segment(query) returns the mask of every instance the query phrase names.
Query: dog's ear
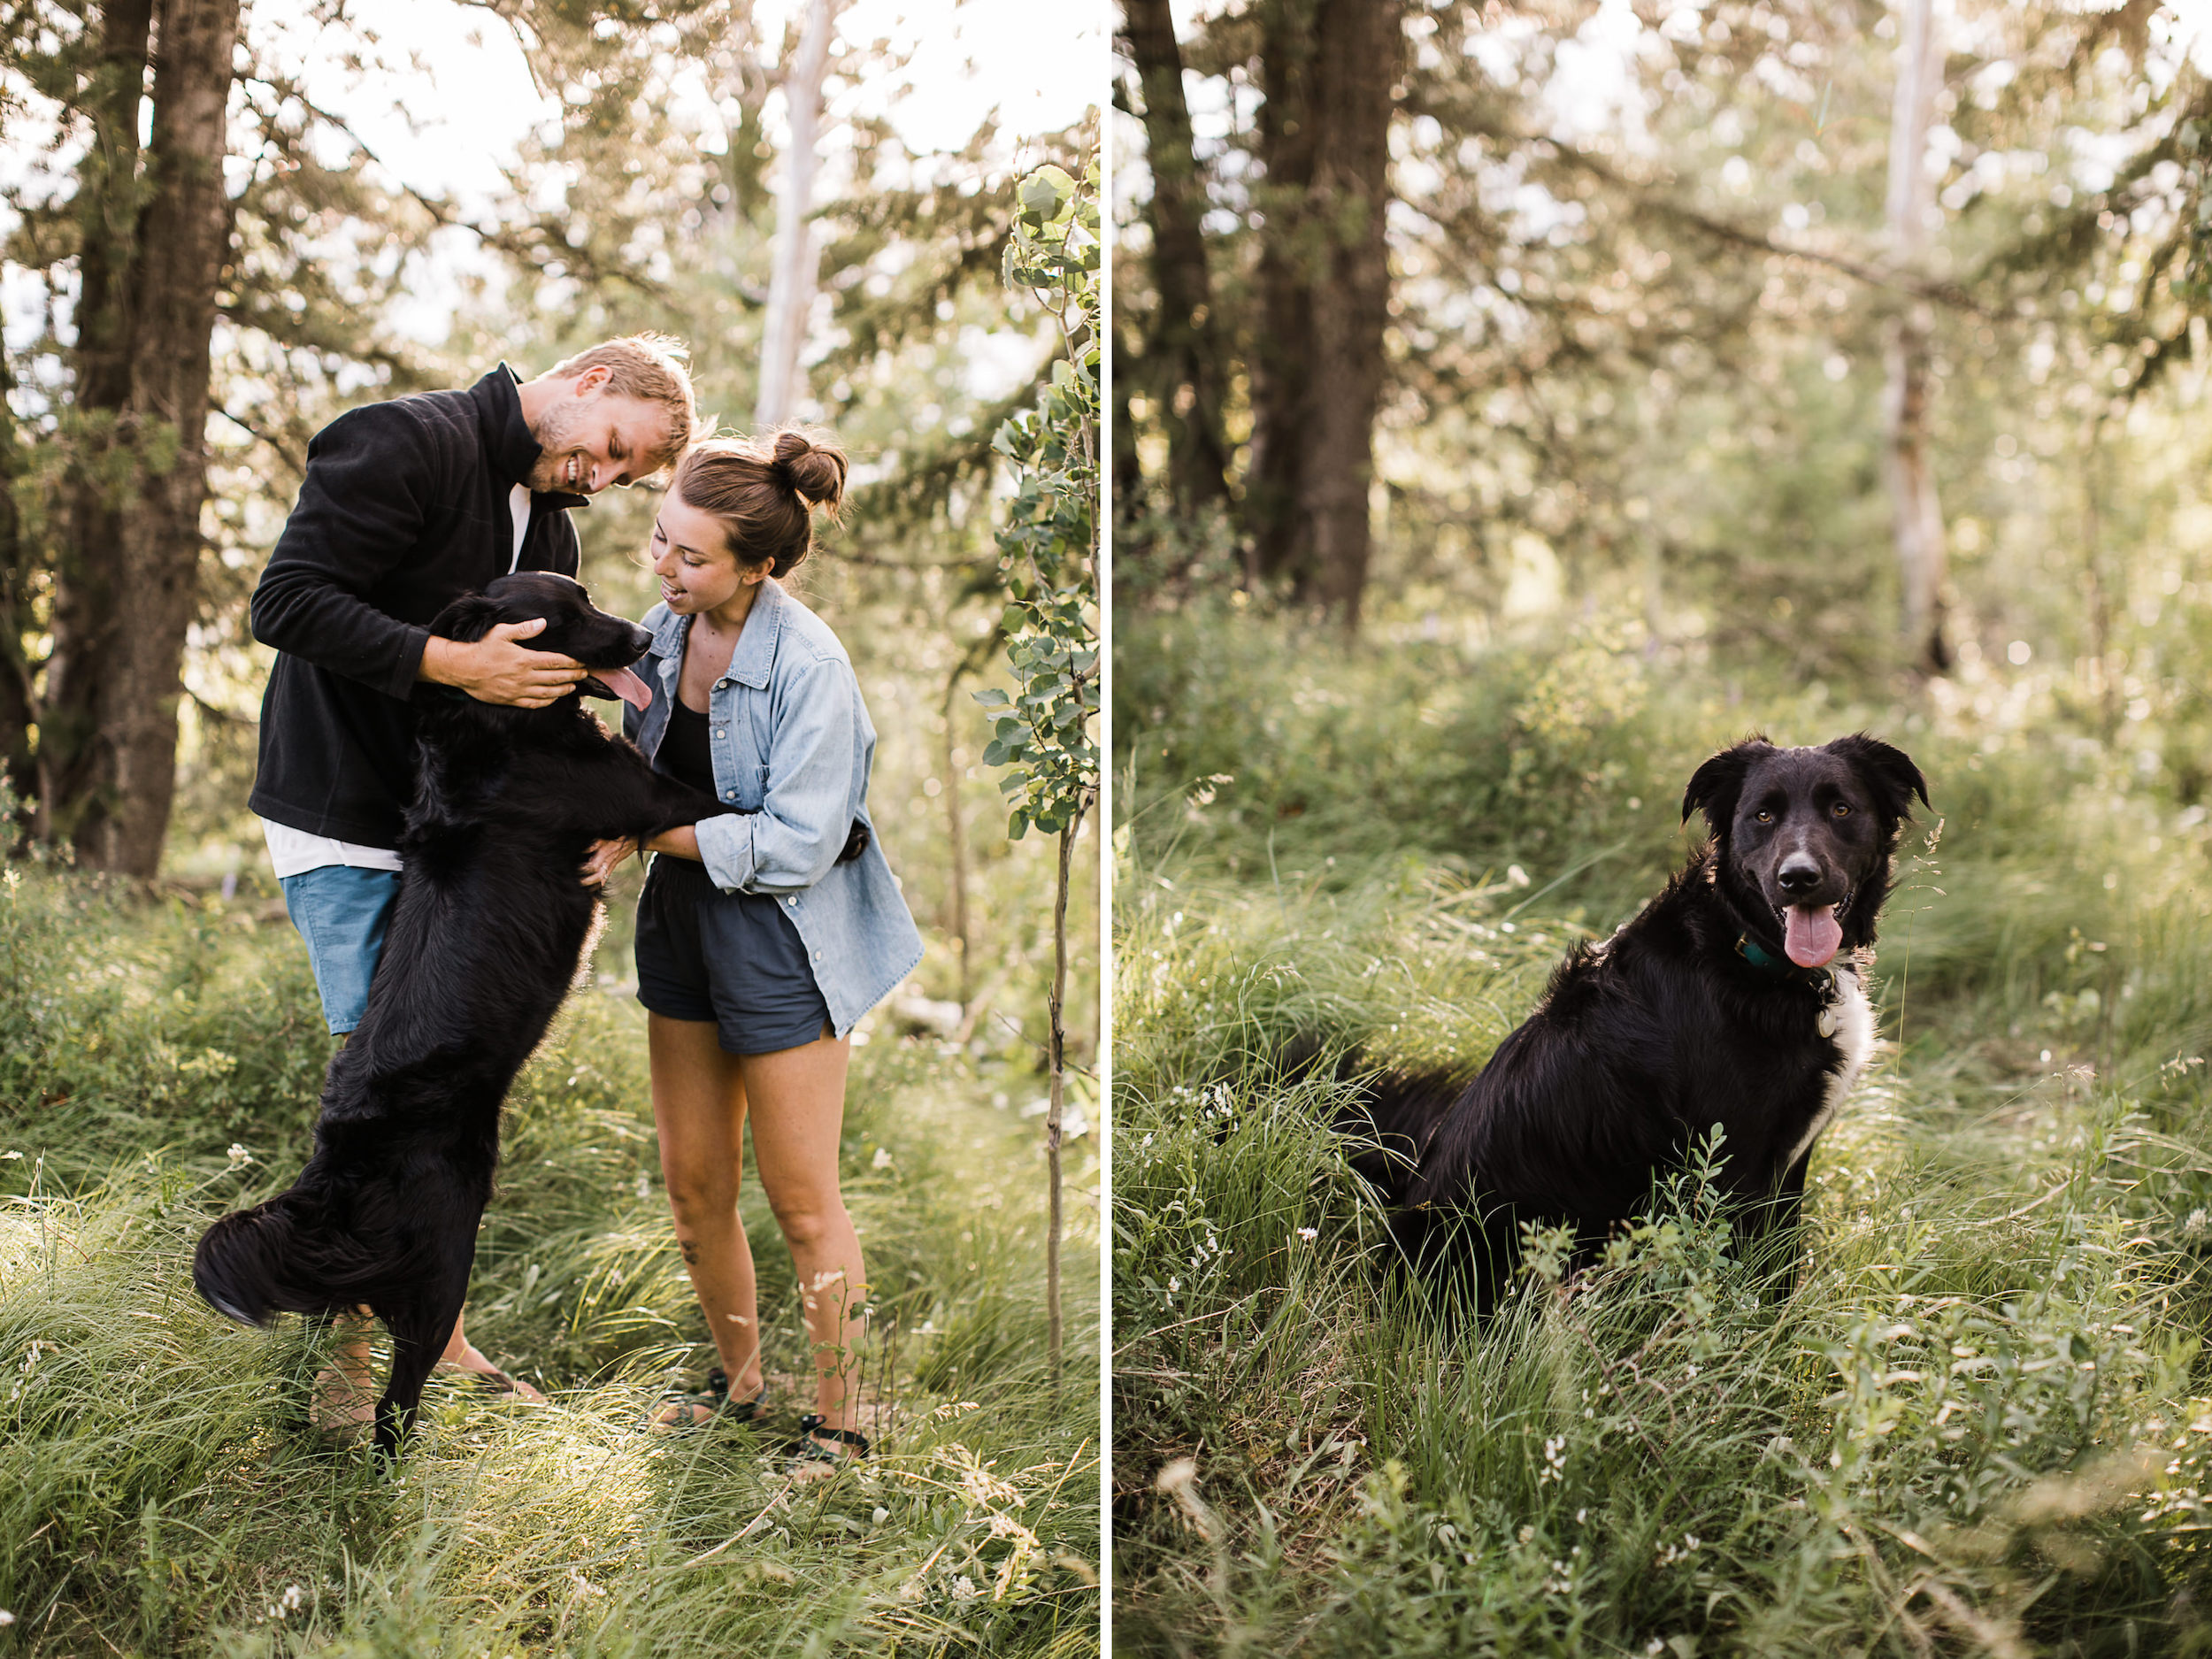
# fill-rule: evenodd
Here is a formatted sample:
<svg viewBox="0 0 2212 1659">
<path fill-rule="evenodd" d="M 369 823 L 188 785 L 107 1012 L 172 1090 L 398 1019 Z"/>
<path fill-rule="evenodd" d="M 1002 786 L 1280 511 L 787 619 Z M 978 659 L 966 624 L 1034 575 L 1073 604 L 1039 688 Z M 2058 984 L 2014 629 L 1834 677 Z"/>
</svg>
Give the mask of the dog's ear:
<svg viewBox="0 0 2212 1659">
<path fill-rule="evenodd" d="M 1911 818 L 1911 799 L 1916 795 L 1924 806 L 1931 804 L 1924 779 L 1916 764 L 1902 750 L 1862 733 L 1830 741 L 1824 749 L 1849 763 L 1876 794 L 1879 811 L 1893 823 Z"/>
<path fill-rule="evenodd" d="M 429 631 L 433 635 L 463 642 L 475 642 L 482 640 L 493 626 L 503 620 L 501 603 L 481 594 L 467 594 L 449 603 L 432 622 Z"/>
<path fill-rule="evenodd" d="M 1755 735 L 1709 757 L 1692 776 L 1682 803 L 1682 819 L 1686 823 L 1693 813 L 1702 810 L 1712 833 L 1721 835 L 1732 819 L 1744 781 L 1754 762 L 1776 752 L 1763 735 Z"/>
</svg>

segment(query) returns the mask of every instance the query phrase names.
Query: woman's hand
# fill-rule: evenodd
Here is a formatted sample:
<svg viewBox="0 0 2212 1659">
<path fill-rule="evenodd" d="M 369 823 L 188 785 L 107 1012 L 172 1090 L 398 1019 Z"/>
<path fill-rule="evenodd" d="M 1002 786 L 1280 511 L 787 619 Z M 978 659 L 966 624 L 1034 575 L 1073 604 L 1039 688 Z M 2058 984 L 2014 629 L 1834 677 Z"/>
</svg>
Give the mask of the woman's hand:
<svg viewBox="0 0 2212 1659">
<path fill-rule="evenodd" d="M 602 887 L 623 861 L 640 849 L 636 838 L 618 838 L 594 842 L 580 874 L 581 884 L 595 890 Z"/>
<path fill-rule="evenodd" d="M 662 833 L 645 843 L 645 850 L 670 854 L 695 862 L 703 862 L 695 826 L 681 826 Z"/>
</svg>

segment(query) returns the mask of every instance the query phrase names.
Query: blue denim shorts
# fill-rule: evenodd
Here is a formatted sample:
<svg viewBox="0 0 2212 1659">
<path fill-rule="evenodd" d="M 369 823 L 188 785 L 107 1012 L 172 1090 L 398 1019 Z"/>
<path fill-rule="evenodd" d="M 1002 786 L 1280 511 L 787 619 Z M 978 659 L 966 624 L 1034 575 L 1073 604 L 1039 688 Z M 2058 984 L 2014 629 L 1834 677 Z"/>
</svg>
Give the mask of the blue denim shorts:
<svg viewBox="0 0 2212 1659">
<path fill-rule="evenodd" d="M 772 895 L 718 890 L 699 863 L 663 854 L 656 857 L 639 904 L 635 940 L 640 1002 L 650 1011 L 678 1020 L 715 1024 L 721 1049 L 742 1056 L 776 1052 L 816 1042 L 833 1022 L 795 926 Z"/>
<path fill-rule="evenodd" d="M 305 943 L 330 1033 L 334 1035 L 353 1032 L 365 1014 L 370 983 L 383 945 L 386 928 L 400 879 L 396 872 L 343 865 L 326 865 L 280 879 L 290 917 Z"/>
</svg>

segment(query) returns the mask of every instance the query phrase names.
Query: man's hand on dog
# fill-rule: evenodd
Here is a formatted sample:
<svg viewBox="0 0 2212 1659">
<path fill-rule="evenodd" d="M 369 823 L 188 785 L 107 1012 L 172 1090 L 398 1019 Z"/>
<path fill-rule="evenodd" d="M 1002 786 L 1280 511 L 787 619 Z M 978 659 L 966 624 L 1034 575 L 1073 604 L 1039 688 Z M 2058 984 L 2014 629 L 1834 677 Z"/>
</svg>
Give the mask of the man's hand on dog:
<svg viewBox="0 0 2212 1659">
<path fill-rule="evenodd" d="M 540 633 L 547 624 L 543 617 L 520 622 L 495 624 L 480 641 L 463 642 L 433 636 L 426 644 L 420 678 L 458 687 L 480 701 L 528 709 L 543 708 L 570 692 L 588 672 L 583 665 L 567 656 L 531 649 L 517 642 Z"/>
<path fill-rule="evenodd" d="M 580 874 L 582 884 L 590 888 L 601 888 L 622 862 L 639 849 L 639 843 L 634 837 L 595 841 Z"/>
</svg>

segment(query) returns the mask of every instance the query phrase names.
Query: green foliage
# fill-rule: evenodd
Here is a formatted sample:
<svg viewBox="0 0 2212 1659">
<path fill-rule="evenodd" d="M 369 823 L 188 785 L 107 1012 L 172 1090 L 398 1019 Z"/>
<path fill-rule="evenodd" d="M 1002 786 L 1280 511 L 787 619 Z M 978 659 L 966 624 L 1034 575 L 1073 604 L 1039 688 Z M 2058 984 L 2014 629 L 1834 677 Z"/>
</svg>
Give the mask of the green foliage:
<svg viewBox="0 0 2212 1659">
<path fill-rule="evenodd" d="M 1724 662 L 1861 687 L 1894 672 L 1898 580 L 1884 458 L 1886 334 L 1920 293 L 1933 307 L 1929 448 L 1948 534 L 1955 644 L 1992 660 L 2022 640 L 2044 661 L 2083 661 L 2081 695 L 2130 679 L 2157 703 L 2189 695 L 2171 652 L 2176 624 L 2204 632 L 2203 398 L 2212 96 L 2187 37 L 2142 12 L 2085 14 L 2039 2 L 1947 17 L 1938 28 L 1950 69 L 1928 165 L 1940 213 L 1922 272 L 1893 271 L 1883 213 L 1896 53 L 1881 11 L 1721 1 L 1623 25 L 1621 97 L 1598 91 L 1576 11 L 1507 19 L 1471 4 L 1407 12 L 1405 88 L 1393 127 L 1392 315 L 1375 448 L 1375 544 L 1362 622 L 1394 642 L 1426 626 L 1516 640 L 1588 612 L 1637 615 L 1657 641 Z M 1251 105 L 1296 68 L 1266 62 L 1273 7 L 1189 14 L 1181 50 L 1193 107 L 1240 111 L 1199 135 L 1194 179 L 1213 285 L 1203 332 L 1219 361 L 1239 515 L 1254 507 L 1249 446 L 1269 296 L 1306 254 L 1271 244 L 1285 221 L 1256 162 L 1270 124 Z M 1249 559 L 1208 557 L 1215 527 L 1173 521 L 1168 446 L 1187 415 L 1160 396 L 1178 320 L 1164 318 L 1137 158 L 1117 250 L 1117 541 L 1142 555 L 1117 574 L 1117 593 L 1164 605 L 1253 582 Z"/>
<path fill-rule="evenodd" d="M 2212 1420 L 2194 1356 L 2206 1288 L 2193 1264 L 2203 1154 L 2153 1133 L 2132 1100 L 2058 1079 L 2024 1093 L 2039 1134 L 1977 1146 L 1978 1104 L 1886 1072 L 1816 1157 L 1810 1266 L 1799 1294 L 1777 1310 L 1725 1253 L 1727 1229 L 1695 1167 L 1674 1181 L 1594 1271 L 1560 1286 L 1556 1252 L 1532 1238 L 1525 1294 L 1482 1333 L 1386 1277 L 1379 1216 L 1328 1126 L 1341 1086 L 1283 1079 L 1265 1056 L 1296 1034 L 1366 1043 L 1377 1059 L 1479 1058 L 1530 1004 L 1563 940 L 1554 923 L 1505 933 L 1505 895 L 1478 896 L 1447 880 L 1425 894 L 1364 887 L 1286 911 L 1263 891 L 1185 882 L 1149 894 L 1123 938 L 1114 1276 L 1118 1332 L 1118 1650 L 1408 1654 L 1643 1652 L 1653 1640 L 1704 1653 L 1800 1653 L 1887 1629 L 2028 1631 L 2039 1652 L 2130 1619 L 2171 1637 L 2168 1598 L 2193 1578 L 2212 1474 Z"/>
<path fill-rule="evenodd" d="M 2207 814 L 2197 796 L 2193 723 L 2144 719 L 2112 746 L 2061 721 L 2073 665 L 1967 673 L 1937 710 L 1691 664 L 1601 626 L 1481 647 L 1447 638 L 1348 648 L 1332 634 L 1215 600 L 1176 614 L 1125 617 L 1117 631 L 1115 700 L 1119 847 L 1163 872 L 1279 885 L 1287 902 L 1382 878 L 1413 890 L 1446 877 L 1471 885 L 1527 879 L 1517 899 L 1609 932 L 1680 862 L 1702 822 L 1680 823 L 1683 784 L 1706 754 L 1755 730 L 1781 743 L 1811 743 L 1863 728 L 1903 744 L 1924 766 L 1944 829 L 1940 875 L 1909 865 L 1912 879 L 1946 892 L 1888 912 L 1887 950 L 1910 953 L 1915 992 L 1995 999 L 1991 1017 L 2038 1031 L 2055 1017 L 2043 1000 L 2057 995 L 2079 1013 L 2067 1043 L 2100 1064 L 2160 1041 L 2212 1041 L 2212 1005 L 2191 956 L 2207 910 Z M 2174 939 L 2172 952 L 2124 963 L 2116 940 L 2128 932 Z M 1583 664 L 1564 699 L 1556 664 L 1571 657 Z"/>
<path fill-rule="evenodd" d="M 880 1029 L 856 1050 L 841 1155 L 843 1187 L 869 1254 L 878 1333 L 863 1349 L 863 1402 L 885 1450 L 866 1478 L 793 1493 L 777 1471 L 810 1363 L 788 1259 L 755 1183 L 741 1201 L 757 1253 L 775 1418 L 762 1434 L 663 1438 L 639 1427 L 668 1377 L 695 1378 L 708 1352 L 668 1220 L 649 1110 L 641 1020 L 627 997 L 580 990 L 509 1102 L 499 1193 L 487 1215 L 472 1286 L 471 1333 L 554 1396 L 545 1410 L 505 1409 L 440 1379 L 396 1479 L 356 1451 L 326 1455 L 284 1425 L 324 1356 L 295 1321 L 265 1333 L 227 1325 L 192 1293 L 188 1253 L 211 1217 L 288 1182 L 305 1156 L 328 1043 L 298 941 L 268 898 L 144 900 L 89 880 L 31 869 L 0 883 L 0 1649 L 218 1654 L 864 1652 L 1074 1655 L 1096 1649 L 1095 1395 L 1048 1392 L 1028 1134 L 1009 1106 L 1028 1068 L 976 1064 Z M 1074 1279 L 1073 1348 L 1096 1363 L 1095 1276 Z"/>
<path fill-rule="evenodd" d="M 1097 618 L 1099 344 L 1099 172 L 1094 159 L 1081 185 L 1057 165 L 1039 168 L 1018 189 L 1019 206 L 1003 256 L 1006 282 L 1031 293 L 1057 324 L 1063 345 L 1037 405 L 1001 423 L 992 446 L 1015 467 L 1016 489 L 995 535 L 1007 605 L 1001 622 L 1016 683 L 1013 697 L 995 687 L 976 695 L 983 706 L 1010 710 L 995 718 L 984 764 L 1009 769 L 1000 787 L 1016 800 L 1008 833 L 1019 840 L 1032 826 L 1051 835 L 1072 831 L 1096 796 L 1100 752 L 1090 725 L 1099 710 L 1102 669 Z"/>
<path fill-rule="evenodd" d="M 2212 1494 L 2212 1394 L 2199 1343 L 2211 1306 L 2212 1104 L 2201 1057 L 2212 1050 L 2212 849 L 2170 773 L 2049 722 L 2039 693 L 1980 693 L 1943 714 L 1850 705 L 1743 678 L 1737 703 L 1646 676 L 1639 696 L 1594 698 L 1579 714 L 1546 688 L 1549 653 L 1442 644 L 1359 650 L 1225 604 L 1123 629 L 1115 730 L 1140 783 L 1117 838 L 1115 1191 L 1117 1650 L 1136 1653 L 1788 1655 L 2187 1651 L 2208 1637 L 2197 1596 Z M 1325 1056 L 1357 1047 L 1371 1064 L 1478 1065 L 1531 1010 L 1566 945 L 1609 930 L 1685 850 L 1673 828 L 1681 780 L 1698 757 L 1754 722 L 1784 741 L 1817 741 L 1863 724 L 1907 746 L 1926 771 L 1943 826 L 1918 825 L 1902 847 L 1874 982 L 1888 1050 L 1813 1156 L 1804 1276 L 1780 1308 L 1759 1298 L 1694 1164 L 1668 1180 L 1597 1270 L 1563 1281 L 1558 1240 L 1532 1235 L 1519 1297 L 1479 1333 L 1448 1304 L 1391 1278 L 1379 1208 L 1330 1125 L 1346 1094 Z M 1583 636 L 1599 684 L 1643 661 L 1632 641 Z M 1319 1044 L 1325 1064 L 1286 1071 L 1292 1043 Z"/>
</svg>

